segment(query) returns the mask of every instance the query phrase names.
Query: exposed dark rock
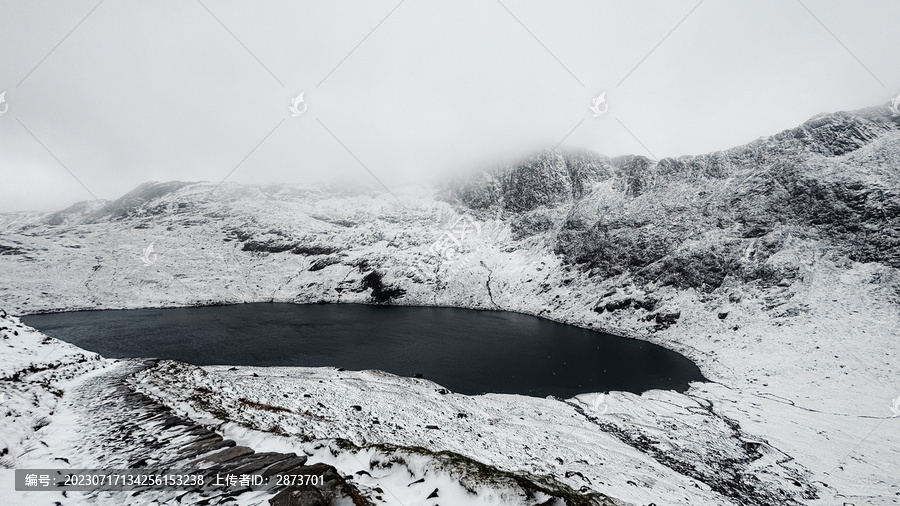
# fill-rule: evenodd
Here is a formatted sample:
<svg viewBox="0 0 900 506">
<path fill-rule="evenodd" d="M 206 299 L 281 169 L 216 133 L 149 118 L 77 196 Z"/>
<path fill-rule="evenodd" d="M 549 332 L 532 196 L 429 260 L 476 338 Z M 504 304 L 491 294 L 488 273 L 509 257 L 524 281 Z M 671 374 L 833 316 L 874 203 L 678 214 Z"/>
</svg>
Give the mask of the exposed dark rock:
<svg viewBox="0 0 900 506">
<path fill-rule="evenodd" d="M 22 249 L 12 246 L 8 246 L 0 244 L 0 255 L 23 255 L 28 252 Z"/>
<path fill-rule="evenodd" d="M 279 243 L 268 241 L 270 242 L 265 242 L 250 240 L 244 242 L 241 250 L 244 251 L 264 253 L 281 253 L 292 249 L 292 245 L 288 244 Z"/>
<path fill-rule="evenodd" d="M 644 299 L 638 299 L 634 300 L 633 307 L 636 309 L 643 309 L 649 311 L 654 311 L 659 301 L 653 298 L 648 298 Z"/>
<path fill-rule="evenodd" d="M 626 272 L 639 270 L 661 259 L 672 251 L 676 243 L 675 234 L 659 235 L 658 231 L 652 231 L 642 227 L 636 229 L 629 224 L 622 224 L 614 228 L 601 221 L 584 230 L 581 225 L 570 220 L 564 226 L 556 238 L 556 252 L 563 255 L 568 262 L 579 264 L 599 278 L 606 278 L 616 276 Z"/>
<path fill-rule="evenodd" d="M 233 446 L 213 454 L 204 456 L 196 460 L 193 464 L 201 462 L 220 463 L 228 461 L 245 456 L 253 454 L 254 450 L 248 447 L 242 446 Z"/>
<path fill-rule="evenodd" d="M 593 182 L 608 179 L 611 172 L 608 158 L 591 152 L 563 152 L 546 150 L 525 159 L 509 167 L 499 168 L 453 184 L 444 192 L 443 198 L 458 201 L 471 208 L 480 210 L 495 207 L 514 213 L 521 213 L 543 206 L 565 203 L 579 198 L 586 193 Z"/>
<path fill-rule="evenodd" d="M 300 456 L 293 456 L 277 462 L 266 468 L 261 474 L 264 478 L 272 475 L 279 474 L 294 468 L 305 465 L 307 462 L 307 458 L 304 454 Z"/>
<path fill-rule="evenodd" d="M 292 487 L 283 490 L 268 501 L 271 506 L 328 506 L 329 504 L 322 493 L 316 488 L 312 486 L 302 488 Z"/>
<path fill-rule="evenodd" d="M 729 273 L 736 272 L 738 267 L 733 249 L 726 245 L 722 247 L 714 246 L 708 249 L 680 251 L 668 256 L 655 265 L 646 270 L 642 277 L 647 280 L 652 280 L 664 286 L 670 285 L 680 289 L 693 288 L 705 291 L 711 291 L 719 287 Z"/>
<path fill-rule="evenodd" d="M 202 439 L 185 446 L 177 451 L 185 458 L 190 458 L 217 450 L 221 448 L 226 448 L 235 446 L 237 444 L 232 440 L 226 440 L 221 438 L 221 436 L 215 435 L 215 437 L 211 439 Z"/>
<path fill-rule="evenodd" d="M 624 299 L 608 302 L 604 307 L 606 311 L 613 312 L 630 307 L 632 303 L 632 298 L 624 298 Z"/>
<path fill-rule="evenodd" d="M 767 506 L 773 504 L 798 505 L 802 503 L 797 498 L 810 499 L 818 498 L 815 488 L 809 483 L 803 484 L 798 481 L 800 490 L 789 494 L 762 481 L 755 475 L 754 462 L 763 456 L 758 450 L 757 445 L 747 444 L 743 439 L 740 425 L 735 421 L 715 413 L 711 405 L 707 409 L 713 420 L 718 419 L 732 432 L 732 440 L 736 444 L 729 446 L 717 446 L 709 448 L 707 453 L 691 454 L 687 460 L 684 455 L 668 451 L 660 447 L 659 442 L 649 438 L 642 432 L 633 428 L 610 423 L 597 423 L 602 430 L 618 438 L 623 442 L 643 452 L 672 470 L 702 482 L 716 492 L 748 506 Z"/>
<path fill-rule="evenodd" d="M 680 312 L 672 313 L 663 313 L 661 312 L 654 315 L 650 315 L 656 323 L 656 330 L 664 330 L 675 324 L 680 317 Z"/>
<path fill-rule="evenodd" d="M 554 227 L 555 217 L 553 213 L 542 209 L 537 209 L 530 212 L 520 214 L 516 214 L 510 217 L 510 224 L 515 238 L 519 239 L 548 231 Z"/>
<path fill-rule="evenodd" d="M 372 504 L 337 473 L 333 467 L 325 464 L 306 465 L 307 457 L 292 453 L 256 452 L 249 447 L 237 446 L 207 428 L 180 417 L 143 394 L 134 391 L 127 381 L 130 376 L 144 368 L 156 365 L 155 361 L 131 362 L 128 366 L 109 371 L 77 386 L 74 393 L 83 399 L 92 399 L 111 408 L 103 410 L 85 408 L 82 414 L 86 422 L 116 428 L 88 433 L 89 444 L 96 447 L 101 460 L 111 449 L 116 459 L 124 459 L 133 468 L 146 467 L 150 458 L 154 460 L 153 467 L 161 469 L 187 469 L 203 474 L 209 487 L 198 487 L 170 497 L 168 501 L 182 502 L 188 494 L 192 495 L 190 504 L 223 504 L 236 501 L 245 493 L 252 492 L 259 500 L 258 493 L 245 486 L 215 487 L 213 474 L 226 475 L 258 474 L 266 478 L 278 473 L 321 476 L 313 485 L 275 486 L 267 492 L 276 495 L 270 504 L 320 504 L 326 506 L 341 504 L 365 506 Z M 143 492 L 138 490 L 131 493 L 132 497 Z"/>
<path fill-rule="evenodd" d="M 290 252 L 297 255 L 309 256 L 330 255 L 340 252 L 340 248 L 318 244 L 307 244 L 304 239 L 299 239 L 286 232 L 276 229 L 270 229 L 266 231 L 264 236 L 258 236 L 253 232 L 235 229 L 230 231 L 231 236 L 243 243 L 242 251 L 265 253 L 275 253 Z M 256 237 L 269 237 L 264 240 Z M 322 267 L 330 264 L 325 263 Z"/>
<path fill-rule="evenodd" d="M 365 289 L 371 289 L 372 293 L 371 298 L 373 302 L 380 303 L 384 303 L 402 297 L 407 291 L 394 285 L 388 285 L 383 282 L 383 274 L 377 270 L 373 270 L 364 276 L 362 280 L 362 287 Z"/>
<path fill-rule="evenodd" d="M 287 453 L 289 454 L 270 452 L 258 453 L 239 459 L 228 462 L 228 472 L 237 475 L 254 473 L 293 458 L 298 457 L 293 453 Z"/>
<path fill-rule="evenodd" d="M 317 271 L 323 269 L 328 266 L 340 263 L 340 259 L 336 257 L 332 256 L 326 256 L 328 257 L 319 258 L 314 261 L 310 266 L 308 270 L 311 271 Z"/>
<path fill-rule="evenodd" d="M 295 254 L 308 256 L 325 255 L 330 255 L 341 251 L 339 248 L 321 245 L 298 245 L 291 248 L 291 252 Z"/>
<path fill-rule="evenodd" d="M 637 197 L 650 190 L 654 184 L 655 174 L 653 170 L 654 166 L 651 160 L 639 155 L 628 155 L 615 158 L 611 160 L 613 166 L 619 170 L 620 177 L 622 181 L 621 188 L 625 195 L 631 197 Z"/>
</svg>

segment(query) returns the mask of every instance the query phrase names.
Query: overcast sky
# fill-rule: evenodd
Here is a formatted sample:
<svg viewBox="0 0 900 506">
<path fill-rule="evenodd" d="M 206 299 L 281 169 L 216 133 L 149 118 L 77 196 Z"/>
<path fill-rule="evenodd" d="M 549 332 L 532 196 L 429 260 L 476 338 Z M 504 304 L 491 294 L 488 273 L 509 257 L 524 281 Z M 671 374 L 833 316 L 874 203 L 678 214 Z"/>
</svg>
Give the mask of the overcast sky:
<svg viewBox="0 0 900 506">
<path fill-rule="evenodd" d="M 749 1 L 707 0 L 670 1 L 397 0 L 292 2 L 219 0 L 97 0 L 75 1 L 1 0 L 0 5 L 0 93 L 6 92 L 0 118 L 0 210 L 57 210 L 80 200 L 116 198 L 144 181 L 166 180 L 300 183 L 340 177 L 377 184 L 368 171 L 388 186 L 432 180 L 558 145 L 591 149 L 611 156 L 635 153 L 655 158 L 703 153 L 742 144 L 799 124 L 815 114 L 884 104 L 900 92 L 900 2 L 808 0 Z M 604 115 L 593 117 L 593 99 L 605 91 Z M 298 118 L 288 108 L 300 91 L 304 94 Z"/>
</svg>

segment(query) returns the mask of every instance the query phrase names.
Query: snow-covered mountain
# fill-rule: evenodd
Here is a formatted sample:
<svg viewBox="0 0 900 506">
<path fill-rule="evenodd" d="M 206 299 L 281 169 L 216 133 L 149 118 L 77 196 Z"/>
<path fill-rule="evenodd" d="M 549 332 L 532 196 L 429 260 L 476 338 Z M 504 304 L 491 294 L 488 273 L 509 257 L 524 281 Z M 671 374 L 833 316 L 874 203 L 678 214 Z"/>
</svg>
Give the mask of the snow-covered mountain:
<svg viewBox="0 0 900 506">
<path fill-rule="evenodd" d="M 205 367 L 214 382 L 197 373 L 158 368 L 149 370 L 146 393 L 163 403 L 190 405 L 191 414 L 207 409 L 260 431 L 294 426 L 295 433 L 346 439 L 361 449 L 386 444 L 453 452 L 506 471 L 550 476 L 573 489 L 593 491 L 633 504 L 882 504 L 900 500 L 900 439 L 890 406 L 900 392 L 900 338 L 900 119 L 883 106 L 857 111 L 818 115 L 796 128 L 725 151 L 656 161 L 639 156 L 611 158 L 589 152 L 548 151 L 436 188 L 408 188 L 389 193 L 289 186 L 169 182 L 144 184 L 114 202 L 82 202 L 60 212 L 0 214 L 0 306 L 13 314 L 84 309 L 195 305 L 257 301 L 413 304 L 512 310 L 646 340 L 674 349 L 694 360 L 711 382 L 694 385 L 688 392 L 609 393 L 598 413 L 595 394 L 562 401 L 512 396 L 439 396 L 432 405 L 427 390 L 397 395 L 405 379 L 344 372 L 340 376 L 370 387 L 365 394 L 418 419 L 443 411 L 476 413 L 447 427 L 437 439 L 432 431 L 371 425 L 372 411 L 328 414 L 342 423 L 304 422 L 278 411 L 247 418 L 226 401 L 236 386 L 278 400 L 278 377 L 294 376 L 323 381 L 324 396 L 333 403 L 352 394 L 327 371 L 261 372 L 258 383 L 239 372 Z M 198 385 L 210 392 L 206 408 L 191 400 L 190 390 Z M 470 429 L 490 437 L 492 444 L 472 445 Z"/>
</svg>

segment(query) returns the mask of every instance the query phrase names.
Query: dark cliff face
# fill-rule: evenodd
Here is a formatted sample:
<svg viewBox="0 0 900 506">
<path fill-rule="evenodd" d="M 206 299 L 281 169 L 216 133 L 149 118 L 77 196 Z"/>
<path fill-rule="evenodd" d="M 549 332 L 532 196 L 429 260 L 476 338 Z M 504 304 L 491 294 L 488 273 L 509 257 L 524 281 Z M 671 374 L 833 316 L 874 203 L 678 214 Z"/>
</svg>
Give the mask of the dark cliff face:
<svg viewBox="0 0 900 506">
<path fill-rule="evenodd" d="M 642 156 L 634 155 L 628 155 L 615 158 L 612 162 L 621 180 L 620 188 L 624 194 L 630 197 L 637 197 L 647 191 L 655 185 L 658 173 L 655 169 L 654 165 L 652 161 Z"/>
<path fill-rule="evenodd" d="M 636 155 L 611 159 L 590 153 L 543 152 L 510 167 L 479 176 L 449 192 L 447 196 L 475 210 L 498 208 L 520 236 L 543 234 L 567 263 L 578 266 L 600 279 L 626 274 L 644 285 L 715 290 L 729 277 L 763 286 L 790 284 L 798 269 L 771 259 L 794 239 L 822 241 L 830 252 L 860 262 L 877 262 L 900 268 L 900 119 L 883 106 L 851 112 L 819 115 L 797 127 L 732 149 L 703 155 L 664 159 L 657 162 Z M 613 184 L 592 190 L 592 184 L 611 180 Z"/>
<path fill-rule="evenodd" d="M 514 213 L 527 212 L 542 206 L 552 206 L 571 202 L 580 198 L 588 192 L 592 183 L 610 178 L 613 169 L 607 157 L 590 152 L 564 153 L 548 150 L 536 154 L 508 168 L 502 168 L 480 174 L 464 181 L 453 182 L 443 196 L 450 200 L 457 200 L 473 209 L 481 210 L 495 208 Z"/>
<path fill-rule="evenodd" d="M 749 169 L 766 167 L 774 163 L 792 160 L 799 162 L 815 154 L 831 157 L 836 157 L 856 151 L 883 136 L 897 130 L 900 118 L 892 115 L 887 107 L 874 107 L 855 111 L 816 115 L 799 126 L 768 137 L 764 137 L 744 145 L 713 153 L 660 160 L 654 171 L 662 177 L 686 180 L 696 180 L 714 178 L 725 178 Z"/>
</svg>

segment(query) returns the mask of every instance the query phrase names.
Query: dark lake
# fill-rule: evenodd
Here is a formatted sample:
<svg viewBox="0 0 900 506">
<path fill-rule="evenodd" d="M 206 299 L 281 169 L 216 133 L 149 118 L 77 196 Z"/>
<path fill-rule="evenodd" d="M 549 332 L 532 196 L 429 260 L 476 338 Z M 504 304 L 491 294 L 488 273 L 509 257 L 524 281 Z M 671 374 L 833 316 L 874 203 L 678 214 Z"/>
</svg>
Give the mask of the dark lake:
<svg viewBox="0 0 900 506">
<path fill-rule="evenodd" d="M 404 376 L 419 374 L 456 392 L 467 394 L 510 393 L 567 398 L 580 393 L 616 390 L 638 393 L 652 389 L 686 390 L 690 381 L 705 381 L 697 366 L 682 355 L 646 342 L 600 333 L 518 313 L 446 308 L 331 304 L 301 305 L 282 303 L 255 303 L 226 306 L 73 312 L 25 316 L 23 321 L 47 334 L 110 358 L 149 357 L 178 360 L 198 365 L 295 366 L 334 366 L 351 370 L 378 369 Z"/>
</svg>

